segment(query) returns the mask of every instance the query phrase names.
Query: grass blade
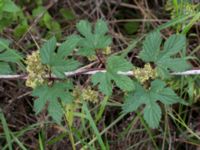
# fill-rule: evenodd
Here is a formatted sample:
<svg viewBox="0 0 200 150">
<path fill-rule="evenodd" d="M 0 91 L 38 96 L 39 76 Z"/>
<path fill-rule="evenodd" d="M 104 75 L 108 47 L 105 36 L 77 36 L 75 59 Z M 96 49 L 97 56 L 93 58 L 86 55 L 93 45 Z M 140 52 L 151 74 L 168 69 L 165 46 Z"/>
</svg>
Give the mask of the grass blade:
<svg viewBox="0 0 200 150">
<path fill-rule="evenodd" d="M 104 143 L 98 130 L 95 124 L 95 122 L 92 117 L 89 110 L 88 109 L 87 104 L 85 103 L 83 103 L 83 109 L 86 114 L 87 118 L 88 119 L 91 126 L 95 134 L 100 145 L 102 150 L 106 150 L 105 144 Z"/>
<path fill-rule="evenodd" d="M 12 150 L 12 142 L 9 129 L 4 115 L 1 109 L 0 112 L 0 118 L 3 128 L 5 135 L 9 150 Z"/>
</svg>

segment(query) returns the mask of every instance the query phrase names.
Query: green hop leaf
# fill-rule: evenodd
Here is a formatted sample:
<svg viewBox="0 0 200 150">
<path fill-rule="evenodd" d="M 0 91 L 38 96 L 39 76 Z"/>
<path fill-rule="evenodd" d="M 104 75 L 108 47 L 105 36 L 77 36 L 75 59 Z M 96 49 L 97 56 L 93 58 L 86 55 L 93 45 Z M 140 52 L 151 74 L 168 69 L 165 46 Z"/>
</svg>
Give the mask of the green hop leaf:
<svg viewBox="0 0 200 150">
<path fill-rule="evenodd" d="M 53 74 L 57 76 L 57 77 L 64 78 L 65 76 L 65 74 L 64 73 L 68 71 L 72 71 L 76 69 L 80 66 L 80 63 L 72 58 L 67 58 L 74 49 L 79 40 L 79 37 L 74 35 L 69 37 L 68 38 L 64 43 L 60 44 L 62 45 L 58 48 L 57 52 L 55 51 L 56 47 L 56 39 L 57 38 L 53 37 L 46 42 L 42 47 L 40 50 L 40 55 L 42 63 L 48 65 Z"/>
<path fill-rule="evenodd" d="M 42 85 L 34 89 L 32 93 L 33 96 L 38 97 L 35 101 L 34 104 L 34 108 L 37 114 L 42 111 L 42 110 L 48 102 L 48 110 L 49 114 L 53 119 L 56 123 L 60 123 L 63 115 L 63 111 L 60 103 L 59 100 L 64 103 L 67 104 L 72 102 L 73 98 L 69 90 L 71 90 L 73 86 L 72 87 L 72 83 L 68 82 L 62 82 L 64 83 L 56 82 L 58 83 L 54 83 L 50 88 L 48 85 Z"/>
<path fill-rule="evenodd" d="M 139 107 L 144 104 L 145 105 L 144 112 L 144 118 L 148 125 L 152 128 L 156 128 L 160 125 L 159 124 L 161 117 L 161 111 L 160 107 L 157 103 L 157 101 L 159 101 L 164 104 L 166 105 L 170 105 L 179 102 L 184 104 L 184 100 L 183 100 L 177 96 L 175 92 L 170 88 L 166 87 L 166 85 L 163 81 L 159 80 L 155 80 L 151 82 L 151 86 L 149 90 L 144 89 L 139 83 L 135 82 L 135 91 L 128 94 L 125 98 L 126 100 L 124 104 L 123 105 L 123 112 L 127 113 L 129 112 L 136 111 L 138 108 Z"/>
<path fill-rule="evenodd" d="M 12 71 L 8 63 L 2 62 L 0 62 L 0 66 L 1 70 L 0 68 L 0 74 L 8 74 L 12 72 Z"/>
<path fill-rule="evenodd" d="M 119 56 L 113 56 L 109 57 L 106 64 L 106 68 L 107 72 L 105 73 L 97 73 L 92 76 L 92 81 L 94 85 L 98 85 L 99 90 L 106 95 L 111 95 L 112 93 L 112 81 L 114 81 L 119 88 L 125 91 L 131 91 L 134 89 L 134 85 L 132 80 L 128 77 L 124 75 L 119 75 L 118 72 L 121 71 L 127 71 L 131 69 L 132 69 L 132 64 L 123 58 Z"/>
<path fill-rule="evenodd" d="M 12 73 L 12 71 L 10 67 L 9 63 L 20 63 L 20 59 L 21 61 L 22 59 L 21 53 L 20 55 L 16 50 L 12 49 L 9 48 L 9 43 L 10 43 L 9 41 L 4 39 L 0 39 L 0 65 L 1 71 L 0 69 L 0 74 L 7 74 Z"/>
<path fill-rule="evenodd" d="M 40 50 L 40 54 L 41 60 L 43 64 L 49 64 L 51 61 L 53 57 L 54 52 L 56 48 L 56 42 L 57 42 L 55 37 L 53 37 L 46 42 L 44 44 L 41 48 Z"/>
<path fill-rule="evenodd" d="M 95 54 L 95 50 L 103 49 L 107 47 L 111 44 L 112 40 L 110 36 L 106 35 L 107 31 L 108 33 L 108 28 L 104 20 L 98 20 L 95 25 L 94 29 L 94 33 L 92 27 L 92 26 L 88 21 L 82 20 L 76 25 L 76 26 L 81 35 L 80 40 L 78 45 L 80 49 L 79 50 L 79 54 L 85 56 L 91 56 Z"/>
<path fill-rule="evenodd" d="M 156 64 L 156 68 L 158 72 L 158 74 L 162 77 L 168 77 L 169 75 L 169 71 L 179 72 L 180 71 L 184 71 L 190 67 L 190 66 L 187 62 L 187 57 L 184 56 L 180 57 L 175 57 L 176 54 L 179 53 L 185 54 L 186 40 L 185 36 L 180 34 L 170 36 L 164 44 L 164 46 L 163 50 L 160 50 L 162 40 L 161 36 L 159 32 L 152 32 L 154 33 L 150 33 L 146 38 L 143 44 L 143 49 L 140 53 L 139 55 L 142 60 L 146 62 L 153 62 Z"/>
</svg>

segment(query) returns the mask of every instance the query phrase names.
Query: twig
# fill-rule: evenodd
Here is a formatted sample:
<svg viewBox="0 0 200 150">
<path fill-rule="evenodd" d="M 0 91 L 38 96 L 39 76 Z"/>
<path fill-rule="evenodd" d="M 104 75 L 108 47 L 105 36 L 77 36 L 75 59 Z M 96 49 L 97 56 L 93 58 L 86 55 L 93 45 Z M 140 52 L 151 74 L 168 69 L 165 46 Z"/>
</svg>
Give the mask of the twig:
<svg viewBox="0 0 200 150">
<path fill-rule="evenodd" d="M 65 72 L 65 76 L 67 77 L 81 75 L 90 75 L 95 74 L 101 72 L 105 73 L 107 71 L 103 69 L 98 69 L 94 68 L 96 69 L 79 69 L 75 71 L 67 72 Z M 0 75 L 0 79 L 12 80 L 21 79 L 25 80 L 27 79 L 27 75 L 21 74 L 22 75 L 18 74 L 17 74 L 15 75 Z M 180 76 L 183 75 L 200 75 L 200 69 L 198 70 L 190 70 L 182 72 L 176 72 L 170 74 L 172 75 Z M 117 73 L 121 75 L 134 76 L 134 72 L 133 71 L 129 71 L 125 72 L 120 71 Z M 57 78 L 56 76 L 52 75 L 51 78 Z M 49 78 L 48 76 L 45 78 Z"/>
</svg>

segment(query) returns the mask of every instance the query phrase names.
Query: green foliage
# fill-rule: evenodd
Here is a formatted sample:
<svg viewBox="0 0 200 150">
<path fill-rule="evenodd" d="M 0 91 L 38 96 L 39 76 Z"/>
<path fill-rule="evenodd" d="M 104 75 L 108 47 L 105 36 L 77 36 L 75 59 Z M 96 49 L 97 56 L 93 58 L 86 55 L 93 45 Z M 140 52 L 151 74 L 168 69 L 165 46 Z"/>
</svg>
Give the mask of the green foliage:
<svg viewBox="0 0 200 150">
<path fill-rule="evenodd" d="M 136 22 L 132 21 L 134 22 L 128 22 L 123 25 L 125 26 L 123 26 L 127 34 L 133 34 L 138 31 L 139 25 L 139 24 L 140 23 Z"/>
<path fill-rule="evenodd" d="M 155 76 L 148 78 L 152 71 L 158 71 L 160 78 L 167 77 L 171 71 L 182 71 L 188 68 L 189 66 L 186 61 L 185 53 L 186 41 L 185 37 L 182 35 L 171 35 L 162 46 L 162 37 L 159 32 L 153 32 L 147 36 L 143 44 L 143 48 L 139 55 L 139 57 L 145 62 L 149 64 L 140 75 L 146 77 L 143 73 L 147 73 L 145 82 L 141 83 L 135 81 L 125 75 L 119 74 L 133 69 L 133 65 L 124 58 L 125 56 L 112 55 L 107 58 L 105 65 L 106 71 L 93 74 L 91 80 L 94 86 L 97 86 L 100 92 L 107 96 L 111 96 L 113 91 L 114 85 L 123 91 L 127 94 L 125 103 L 123 105 L 123 111 L 126 113 L 136 111 L 141 105 L 145 104 L 144 113 L 144 119 L 151 128 L 158 128 L 162 115 L 161 109 L 158 101 L 166 105 L 171 105 L 179 102 L 185 104 L 183 100 L 177 96 L 175 92 L 170 88 L 166 86 L 165 82 L 154 78 L 157 78 L 157 73 L 153 72 Z M 70 55 L 74 49 L 78 49 L 78 54 L 85 56 L 94 55 L 98 51 L 108 46 L 112 42 L 111 38 L 107 35 L 108 29 L 106 23 L 102 20 L 98 20 L 93 30 L 91 24 L 87 21 L 81 20 L 76 26 L 81 35 L 82 36 L 74 35 L 70 36 L 57 48 L 56 44 L 57 42 L 55 37 L 50 38 L 40 49 L 40 56 L 42 64 L 47 66 L 50 71 L 49 74 L 53 73 L 56 77 L 64 79 L 65 75 L 64 72 L 76 70 L 80 63 L 73 59 Z M 71 83 L 61 81 L 51 82 L 47 80 L 45 84 L 35 88 L 32 95 L 38 97 L 34 104 L 34 107 L 37 113 L 41 112 L 41 111 L 48 102 L 48 114 L 59 124 L 63 115 L 63 111 L 59 102 L 63 101 L 67 103 L 76 98 L 76 96 L 72 97 L 69 91 L 76 90 Z M 154 62 L 156 68 L 152 67 Z M 88 94 L 84 96 L 88 98 Z M 147 70 L 149 67 L 150 71 Z M 149 83 L 151 83 L 149 87 Z"/>
<path fill-rule="evenodd" d="M 143 88 L 139 83 L 135 82 L 135 91 L 131 93 L 130 93 L 126 96 L 126 100 L 123 106 L 123 111 L 127 113 L 129 112 L 136 111 L 141 105 L 145 104 L 144 113 L 144 118 L 148 124 L 151 128 L 157 128 L 161 119 L 161 109 L 157 102 L 158 101 L 166 105 L 170 105 L 178 102 L 182 102 L 180 98 L 176 95 L 172 89 L 168 87 L 166 87 L 166 84 L 162 81 L 157 79 L 151 82 L 151 87 L 148 89 Z"/>
<path fill-rule="evenodd" d="M 98 20 L 95 25 L 94 30 L 93 32 L 92 26 L 88 21 L 82 20 L 76 25 L 78 31 L 80 32 L 81 36 L 80 41 L 78 45 L 80 47 L 79 54 L 85 56 L 90 56 L 95 55 L 96 50 L 103 49 L 107 47 L 111 44 L 112 40 L 110 36 L 106 35 L 107 31 L 108 33 L 108 28 L 106 24 L 103 20 Z"/>
<path fill-rule="evenodd" d="M 184 16 L 189 16 L 193 15 L 193 16 L 197 15 L 199 12 L 200 4 L 198 3 L 195 4 L 192 0 L 167 0 L 165 7 L 166 10 L 169 11 L 170 11 L 170 15 L 172 19 L 181 18 Z M 174 26 L 175 28 L 176 26 L 176 30 L 179 31 L 183 29 L 183 32 L 186 33 L 187 33 L 186 30 L 188 30 L 192 27 L 188 27 L 188 24 L 190 24 L 190 26 L 194 25 L 195 23 L 200 21 L 200 19 L 199 14 L 198 17 L 194 20 L 195 17 L 191 18 L 186 19 L 188 20 L 183 21 L 180 23 Z"/>
<path fill-rule="evenodd" d="M 81 64 L 72 58 L 67 58 L 68 55 L 72 52 L 79 40 L 79 39 L 76 35 L 69 37 L 58 49 L 56 53 L 55 49 L 56 51 L 56 39 L 57 38 L 53 37 L 50 39 L 41 47 L 40 52 L 41 59 L 42 63 L 48 65 L 53 74 L 57 76 L 58 77 L 63 78 L 65 77 L 64 72 L 69 71 L 71 71 L 75 69 Z"/>
<path fill-rule="evenodd" d="M 48 29 L 47 36 L 48 37 L 52 37 L 50 36 L 55 35 L 58 39 L 61 38 L 61 28 L 59 23 L 53 19 L 49 12 L 48 12 L 46 8 L 41 5 L 37 5 L 39 6 L 37 8 L 33 9 L 32 14 L 33 17 L 37 17 L 41 15 L 42 15 L 42 16 L 39 23 L 41 27 L 44 27 Z"/>
<path fill-rule="evenodd" d="M 63 112 L 62 107 L 60 102 L 62 102 L 65 104 L 70 103 L 73 99 L 73 98 L 70 92 L 69 92 L 73 87 L 72 83 L 68 82 L 62 82 L 64 83 L 58 82 L 57 82 L 52 85 L 53 86 L 48 86 L 47 84 L 40 86 L 33 90 L 32 95 L 38 97 L 34 103 L 34 108 L 37 114 L 42 111 L 46 104 L 48 104 L 48 112 L 49 114 L 53 119 L 55 121 L 58 123 L 61 123 L 62 115 L 63 117 Z"/>
<path fill-rule="evenodd" d="M 4 39 L 0 39 L 0 69 L 1 67 L 0 72 L 0 74 L 7 74 L 12 73 L 12 69 L 10 67 L 10 63 L 18 63 L 21 59 L 22 61 L 22 57 L 16 50 L 9 48 L 9 43 L 10 43 L 9 41 Z"/>
<path fill-rule="evenodd" d="M 5 27 L 9 26 L 17 22 L 18 25 L 15 27 L 14 31 L 14 35 L 17 37 L 19 37 L 24 34 L 28 27 L 27 20 L 19 6 L 18 6 L 11 0 L 0 0 L 0 31 L 3 31 Z"/>
<path fill-rule="evenodd" d="M 123 58 L 119 56 L 112 56 L 110 57 L 109 57 L 106 64 L 106 68 L 107 72 L 105 73 L 97 73 L 92 76 L 92 81 L 94 85 L 97 85 L 98 83 L 98 87 L 101 92 L 106 95 L 111 95 L 112 93 L 112 81 L 114 81 L 117 86 L 118 87 L 124 91 L 131 91 L 135 88 L 134 87 L 132 80 L 128 77 L 123 75 L 116 74 L 120 71 L 127 71 L 132 69 L 132 64 Z"/>
<path fill-rule="evenodd" d="M 65 19 L 71 21 L 69 20 L 74 20 L 76 17 L 72 10 L 64 8 L 61 8 L 59 11 L 63 17 Z"/>
<path fill-rule="evenodd" d="M 147 62 L 151 62 L 155 63 L 158 74 L 162 77 L 168 77 L 170 71 L 183 71 L 189 68 L 190 66 L 187 62 L 187 57 L 181 56 L 183 57 L 175 57 L 177 53 L 183 53 L 182 56 L 185 52 L 186 43 L 186 39 L 185 36 L 180 34 L 178 35 L 174 35 L 170 36 L 164 44 L 164 46 L 163 50 L 160 50 L 162 40 L 161 36 L 159 32 L 152 32 L 154 33 L 150 33 L 146 38 L 143 44 L 143 49 L 140 53 L 139 56 L 143 61 Z"/>
<path fill-rule="evenodd" d="M 1 6 L 0 4 L 2 11 L 8 12 L 15 13 L 21 10 L 20 9 L 12 0 L 1 0 L 0 2 Z"/>
</svg>

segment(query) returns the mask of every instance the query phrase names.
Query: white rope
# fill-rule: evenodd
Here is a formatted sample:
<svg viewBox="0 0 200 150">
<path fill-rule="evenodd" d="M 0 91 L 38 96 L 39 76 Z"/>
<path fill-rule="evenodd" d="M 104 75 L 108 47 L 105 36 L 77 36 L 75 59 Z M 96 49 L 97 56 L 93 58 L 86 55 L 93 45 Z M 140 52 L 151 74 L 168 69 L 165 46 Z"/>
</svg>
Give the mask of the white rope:
<svg viewBox="0 0 200 150">
<path fill-rule="evenodd" d="M 70 72 L 65 72 L 65 76 L 67 77 L 68 76 L 83 75 L 82 74 L 86 75 L 90 75 L 95 74 L 99 72 L 101 72 L 105 73 L 107 71 L 105 70 L 98 70 L 90 71 L 82 70 L 78 69 L 78 70 Z M 180 72 L 176 72 L 170 74 L 172 75 L 200 75 L 200 70 L 189 70 L 188 71 Z M 24 75 L 17 74 L 15 75 L 0 75 L 0 79 L 14 79 L 12 80 L 17 79 L 24 79 L 28 78 Z M 134 75 L 133 71 L 129 71 L 125 72 L 119 71 L 118 74 L 130 76 L 134 76 Z M 56 76 L 51 76 L 54 77 Z"/>
</svg>

